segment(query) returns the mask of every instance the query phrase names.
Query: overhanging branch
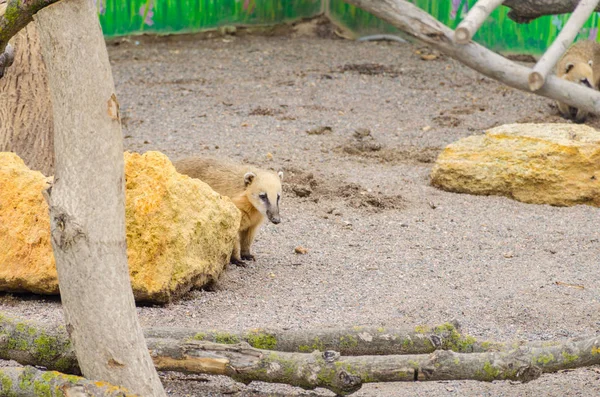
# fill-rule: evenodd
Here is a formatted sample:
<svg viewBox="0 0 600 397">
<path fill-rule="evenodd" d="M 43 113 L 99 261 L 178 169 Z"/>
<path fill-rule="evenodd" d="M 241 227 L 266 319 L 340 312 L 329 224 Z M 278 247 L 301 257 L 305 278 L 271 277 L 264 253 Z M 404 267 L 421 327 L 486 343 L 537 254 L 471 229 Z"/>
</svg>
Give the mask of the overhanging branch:
<svg viewBox="0 0 600 397">
<path fill-rule="evenodd" d="M 12 47 L 7 47 L 9 40 L 28 24 L 33 20 L 33 15 L 43 8 L 60 0 L 34 0 L 30 1 L 16 0 L 0 0 L 0 78 L 3 76 L 5 68 L 9 67 L 12 63 L 14 59 Z"/>
<path fill-rule="evenodd" d="M 548 15 L 553 15 L 569 13 L 573 11 L 580 1 L 578 0 L 505 0 L 504 5 L 512 9 L 508 14 L 509 18 L 518 23 L 527 23 L 541 16 Z M 600 6 L 595 9 L 600 12 Z"/>
</svg>

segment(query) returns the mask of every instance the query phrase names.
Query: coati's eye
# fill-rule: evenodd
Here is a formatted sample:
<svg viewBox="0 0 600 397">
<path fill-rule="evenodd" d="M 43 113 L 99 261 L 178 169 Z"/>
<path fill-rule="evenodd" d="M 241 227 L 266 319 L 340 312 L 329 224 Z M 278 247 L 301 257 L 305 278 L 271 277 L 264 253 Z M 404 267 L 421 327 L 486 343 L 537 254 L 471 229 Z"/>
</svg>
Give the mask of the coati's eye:
<svg viewBox="0 0 600 397">
<path fill-rule="evenodd" d="M 259 199 L 260 197 L 263 201 L 264 200 L 267 198 L 267 194 L 263 192 L 264 193 L 260 193 L 259 195 Z"/>
</svg>

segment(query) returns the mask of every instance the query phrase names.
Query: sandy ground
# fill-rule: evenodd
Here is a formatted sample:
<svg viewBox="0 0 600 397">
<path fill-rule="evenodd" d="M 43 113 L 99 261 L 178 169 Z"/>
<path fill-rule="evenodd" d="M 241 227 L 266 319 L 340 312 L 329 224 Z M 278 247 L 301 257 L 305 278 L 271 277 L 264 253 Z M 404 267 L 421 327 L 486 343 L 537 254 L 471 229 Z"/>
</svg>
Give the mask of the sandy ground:
<svg viewBox="0 0 600 397">
<path fill-rule="evenodd" d="M 136 151 L 158 150 L 175 159 L 190 155 L 222 156 L 286 172 L 281 224 L 263 227 L 254 246 L 257 261 L 244 268 L 231 266 L 213 289 L 191 292 L 186 298 L 165 307 L 139 307 L 138 312 L 143 326 L 169 325 L 236 330 L 264 327 L 299 329 L 362 325 L 396 327 L 435 325 L 457 318 L 465 331 L 477 337 L 504 341 L 516 339 L 547 340 L 597 334 L 600 323 L 600 241 L 598 208 L 583 206 L 567 208 L 523 204 L 503 197 L 482 197 L 447 193 L 429 186 L 429 173 L 437 153 L 450 142 L 500 124 L 518 122 L 562 122 L 552 101 L 507 88 L 445 57 L 425 62 L 416 52 L 420 47 L 407 44 L 380 42 L 361 43 L 312 37 L 228 37 L 208 40 L 126 41 L 109 47 L 124 123 L 125 148 Z M 547 375 L 526 385 L 507 382 L 481 383 L 467 381 L 366 385 L 355 396 L 600 396 L 599 368 L 589 368 Z M 171 396 L 241 395 L 333 395 L 325 390 L 308 391 L 284 386 L 255 383 L 246 386 L 218 377 L 163 374 L 166 388 Z M 42 321 L 62 321 L 59 301 L 35 296 L 0 296 L 0 312 Z M 298 244 L 308 249 L 306 256 L 293 253 Z M 571 288 L 555 282 L 583 285 L 583 289 Z M 588 124 L 599 127 L 600 119 L 590 119 Z"/>
</svg>

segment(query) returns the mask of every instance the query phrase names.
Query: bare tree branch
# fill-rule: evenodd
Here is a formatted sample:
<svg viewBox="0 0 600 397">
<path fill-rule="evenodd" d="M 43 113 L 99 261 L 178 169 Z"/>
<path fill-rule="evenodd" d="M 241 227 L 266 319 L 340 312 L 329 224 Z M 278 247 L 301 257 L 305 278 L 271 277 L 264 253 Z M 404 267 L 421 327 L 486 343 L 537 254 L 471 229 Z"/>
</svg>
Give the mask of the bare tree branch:
<svg viewBox="0 0 600 397">
<path fill-rule="evenodd" d="M 541 16 L 563 14 L 573 12 L 580 1 L 578 0 L 505 0 L 504 5 L 512 9 L 508 14 L 509 18 L 518 23 L 527 23 Z M 600 7 L 596 7 L 596 11 L 600 11 Z"/>
<path fill-rule="evenodd" d="M 456 59 L 467 66 L 507 85 L 524 91 L 529 92 L 528 77 L 531 69 L 511 61 L 497 54 L 474 42 L 463 45 L 453 45 L 454 32 L 422 10 L 405 0 L 344 0 L 369 12 L 388 22 L 417 39 Z M 554 76 L 548 76 L 546 83 L 536 94 L 563 102 L 577 108 L 593 113 L 600 114 L 600 92 L 567 81 Z"/>
<path fill-rule="evenodd" d="M 0 3 L 0 52 L 3 52 L 10 39 L 30 22 L 33 21 L 33 15 L 46 6 L 58 1 L 60 0 L 32 0 L 28 1 L 18 0 L 8 0 L 4 8 Z"/>
<path fill-rule="evenodd" d="M 7 42 L 30 22 L 33 21 L 33 15 L 43 8 L 60 0 L 33 0 L 29 1 L 15 0 L 0 0 L 0 78 L 4 77 L 5 69 L 11 66 L 14 60 L 14 48 Z"/>
<path fill-rule="evenodd" d="M 566 24 L 552 44 L 547 50 L 534 67 L 528 78 L 529 86 L 532 91 L 539 90 L 544 84 L 549 74 L 563 55 L 573 42 L 581 28 L 593 12 L 600 0 L 581 0 L 581 1 L 569 19 Z"/>
<path fill-rule="evenodd" d="M 503 0 L 479 0 L 470 10 L 467 15 L 458 26 L 455 31 L 454 39 L 457 44 L 467 44 L 472 38 L 488 16 L 505 1 Z"/>
</svg>

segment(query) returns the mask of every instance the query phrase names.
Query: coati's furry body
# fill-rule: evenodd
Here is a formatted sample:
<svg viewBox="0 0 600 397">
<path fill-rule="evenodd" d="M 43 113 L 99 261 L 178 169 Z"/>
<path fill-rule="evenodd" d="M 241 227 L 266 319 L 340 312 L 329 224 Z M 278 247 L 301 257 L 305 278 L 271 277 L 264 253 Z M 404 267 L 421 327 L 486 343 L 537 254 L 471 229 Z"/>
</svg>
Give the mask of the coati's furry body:
<svg viewBox="0 0 600 397">
<path fill-rule="evenodd" d="M 600 82 L 600 44 L 590 40 L 584 40 L 576 43 L 571 46 L 559 61 L 557 65 L 557 76 L 566 80 L 598 90 Z M 588 113 L 584 111 L 563 103 L 557 102 L 560 113 L 566 118 L 570 118 L 580 123 L 586 120 Z"/>
<path fill-rule="evenodd" d="M 242 260 L 255 260 L 250 250 L 257 232 L 265 217 L 275 224 L 280 223 L 279 204 L 282 192 L 281 181 L 283 175 L 281 171 L 277 174 L 251 166 L 215 159 L 193 157 L 180 160 L 173 163 L 178 172 L 203 181 L 221 195 L 229 197 L 242 214 L 239 232 L 239 240 L 235 247 L 231 257 L 231 262 L 235 264 L 243 264 Z"/>
</svg>

